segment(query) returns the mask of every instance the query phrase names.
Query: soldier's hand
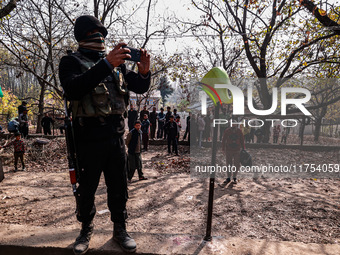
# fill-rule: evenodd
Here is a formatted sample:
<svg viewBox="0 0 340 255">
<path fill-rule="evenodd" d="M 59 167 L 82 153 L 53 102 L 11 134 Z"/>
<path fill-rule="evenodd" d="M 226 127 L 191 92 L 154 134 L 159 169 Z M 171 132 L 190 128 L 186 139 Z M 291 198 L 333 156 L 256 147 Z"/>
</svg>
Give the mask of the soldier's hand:
<svg viewBox="0 0 340 255">
<path fill-rule="evenodd" d="M 145 49 L 141 49 L 141 55 L 140 62 L 137 62 L 138 69 L 139 73 L 143 75 L 147 75 L 149 71 L 150 67 L 150 56 Z"/>
<path fill-rule="evenodd" d="M 110 64 L 114 67 L 116 67 L 120 65 L 125 63 L 125 60 L 123 59 L 130 58 L 132 57 L 127 53 L 130 53 L 130 50 L 127 48 L 122 48 L 122 46 L 126 46 L 128 44 L 121 42 L 115 46 L 113 50 L 112 49 L 106 57 L 106 58 Z"/>
</svg>

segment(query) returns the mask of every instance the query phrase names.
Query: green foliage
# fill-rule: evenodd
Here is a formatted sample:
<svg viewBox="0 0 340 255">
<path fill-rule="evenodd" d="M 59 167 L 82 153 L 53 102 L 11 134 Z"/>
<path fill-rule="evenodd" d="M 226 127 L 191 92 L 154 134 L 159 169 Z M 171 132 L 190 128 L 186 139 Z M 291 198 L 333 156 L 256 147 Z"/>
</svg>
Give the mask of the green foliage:
<svg viewBox="0 0 340 255">
<path fill-rule="evenodd" d="M 3 114 L 8 114 L 10 119 L 11 118 L 17 115 L 17 106 L 20 105 L 20 102 L 18 98 L 9 91 L 8 90 L 4 90 L 3 96 L 0 100 L 0 113 Z"/>
</svg>

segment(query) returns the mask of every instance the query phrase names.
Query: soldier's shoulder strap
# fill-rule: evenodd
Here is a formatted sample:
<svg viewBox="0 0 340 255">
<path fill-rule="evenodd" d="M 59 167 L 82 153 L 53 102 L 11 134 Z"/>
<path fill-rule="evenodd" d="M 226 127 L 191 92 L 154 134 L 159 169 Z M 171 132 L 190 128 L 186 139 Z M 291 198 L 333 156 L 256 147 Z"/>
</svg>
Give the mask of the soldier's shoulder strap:
<svg viewBox="0 0 340 255">
<path fill-rule="evenodd" d="M 67 55 L 75 59 L 81 66 L 83 72 L 87 70 L 92 67 L 95 63 L 94 61 L 86 57 L 78 51 L 74 52 L 70 50 L 68 50 L 67 53 Z"/>
</svg>

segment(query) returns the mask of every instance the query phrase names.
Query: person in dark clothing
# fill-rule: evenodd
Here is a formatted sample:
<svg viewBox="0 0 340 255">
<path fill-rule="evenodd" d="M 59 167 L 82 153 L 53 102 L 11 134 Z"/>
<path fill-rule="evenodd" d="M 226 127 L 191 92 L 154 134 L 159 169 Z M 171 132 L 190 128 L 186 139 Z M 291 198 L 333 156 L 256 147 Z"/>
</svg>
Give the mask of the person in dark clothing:
<svg viewBox="0 0 340 255">
<path fill-rule="evenodd" d="M 157 116 L 156 107 L 153 107 L 153 111 L 150 114 L 149 120 L 150 122 L 150 137 L 153 141 L 155 139 L 156 127 L 157 120 Z"/>
<path fill-rule="evenodd" d="M 227 178 L 224 183 L 226 184 L 230 182 L 231 180 L 231 176 L 233 173 L 233 180 L 235 184 L 237 180 L 236 178 L 238 170 L 239 172 L 240 166 L 240 153 L 241 149 L 245 149 L 244 136 L 240 128 L 238 128 L 235 124 L 231 127 L 226 129 L 224 132 L 222 140 L 222 149 L 223 153 L 226 157 L 226 162 L 227 166 L 231 166 L 230 167 L 234 165 L 235 169 L 235 171 L 228 171 L 227 176 Z"/>
<path fill-rule="evenodd" d="M 168 105 L 167 110 L 167 111 L 165 115 L 165 124 L 167 124 L 169 122 L 170 118 L 171 114 L 172 115 L 171 109 Z M 164 130 L 164 140 L 166 140 L 167 135 L 167 131 L 165 128 Z"/>
<path fill-rule="evenodd" d="M 254 133 L 257 138 L 257 143 L 262 143 L 263 138 L 264 134 L 262 128 L 258 128 L 255 132 L 256 133 Z"/>
<path fill-rule="evenodd" d="M 206 116 L 204 118 L 205 123 L 205 127 L 203 133 L 203 140 L 204 138 L 206 142 L 211 140 L 211 123 L 212 121 L 211 116 L 209 111 L 208 111 Z"/>
<path fill-rule="evenodd" d="M 274 126 L 273 129 L 273 143 L 278 143 L 279 136 L 280 132 L 280 126 L 278 125 L 276 126 Z"/>
<path fill-rule="evenodd" d="M 46 112 L 45 115 L 42 119 L 41 122 L 41 124 L 43 128 L 44 135 L 51 135 L 51 126 L 54 122 L 54 120 L 50 117 L 49 116 Z"/>
<path fill-rule="evenodd" d="M 61 136 L 64 132 L 65 128 L 64 123 L 64 119 L 66 118 L 62 117 L 55 117 L 57 128 L 58 130 L 59 128 L 60 134 Z"/>
<path fill-rule="evenodd" d="M 146 113 L 149 119 L 149 114 L 150 114 L 148 110 L 147 111 L 146 106 L 144 106 L 142 111 L 140 113 L 140 121 L 143 121 L 144 120 L 144 116 Z"/>
<path fill-rule="evenodd" d="M 145 113 L 144 118 L 141 124 L 142 136 L 143 146 L 143 150 L 146 151 L 148 150 L 149 135 L 150 129 L 150 121 L 148 119 L 148 115 L 146 114 Z"/>
<path fill-rule="evenodd" d="M 132 106 L 134 105 L 130 104 L 130 110 L 128 112 L 128 123 L 129 131 L 130 131 L 134 128 L 134 124 L 137 119 L 138 115 L 137 111 L 133 109 L 135 108 Z"/>
<path fill-rule="evenodd" d="M 128 182 L 131 183 L 133 177 L 136 169 L 137 169 L 139 177 L 139 180 L 147 180 L 142 171 L 142 167 L 141 148 L 142 140 L 141 123 L 138 119 L 135 123 L 134 127 L 128 134 L 126 140 L 126 144 L 128 148 L 128 161 L 129 165 L 128 178 Z"/>
<path fill-rule="evenodd" d="M 183 137 L 183 141 L 185 140 L 188 135 L 188 141 L 190 141 L 190 126 L 191 112 L 189 112 L 189 116 L 187 116 L 186 121 L 186 128 L 185 133 Z"/>
<path fill-rule="evenodd" d="M 249 140 L 251 140 L 248 142 L 254 143 L 255 132 L 255 128 L 253 127 L 251 127 L 250 130 Z"/>
<path fill-rule="evenodd" d="M 20 133 L 20 127 L 19 118 L 14 118 L 10 120 L 8 124 L 8 127 L 7 128 L 9 132 L 14 134 L 16 133 Z"/>
<path fill-rule="evenodd" d="M 24 110 L 27 110 L 27 102 L 25 101 L 24 100 L 20 106 L 18 106 L 18 116 L 24 112 Z"/>
<path fill-rule="evenodd" d="M 172 116 L 171 108 L 169 107 L 167 107 L 167 111 L 165 115 L 165 121 L 166 123 L 169 122 L 170 118 L 171 114 Z"/>
<path fill-rule="evenodd" d="M 29 130 L 28 114 L 28 110 L 26 109 L 24 109 L 23 113 L 20 114 L 19 117 L 20 131 L 23 138 L 26 138 L 28 136 Z"/>
<path fill-rule="evenodd" d="M 177 114 L 177 109 L 174 109 L 173 112 L 174 120 L 176 120 L 177 116 L 179 116 L 178 112 Z"/>
<path fill-rule="evenodd" d="M 198 134 L 198 130 L 197 115 L 193 114 L 191 118 L 190 119 L 190 145 L 197 145 Z"/>
<path fill-rule="evenodd" d="M 178 157 L 179 153 L 178 155 L 177 140 L 178 136 L 179 138 L 178 128 L 176 123 L 174 120 L 174 116 L 172 115 L 170 115 L 169 120 L 170 121 L 166 123 L 164 128 L 167 132 L 168 136 L 167 140 L 168 142 L 168 152 L 170 155 L 173 150 Z M 171 143 L 172 145 L 172 151 L 171 148 Z"/>
<path fill-rule="evenodd" d="M 161 107 L 160 111 L 157 116 L 158 122 L 157 138 L 159 139 L 163 137 L 165 121 L 165 116 L 163 107 L 162 109 Z"/>
<path fill-rule="evenodd" d="M 105 51 L 105 39 L 107 31 L 100 21 L 93 16 L 85 15 L 79 17 L 75 22 L 74 33 L 79 45 L 77 52 L 68 54 L 61 59 L 59 66 L 59 77 L 67 99 L 72 102 L 72 125 L 77 152 L 77 157 L 80 169 L 79 184 L 77 189 L 78 201 L 77 219 L 82 223 L 82 228 L 72 248 L 75 254 L 85 254 L 89 247 L 89 242 L 93 232 L 93 221 L 96 211 L 94 201 L 101 174 L 103 171 L 107 188 L 108 207 L 111 213 L 111 220 L 114 224 L 113 231 L 113 237 L 126 252 L 134 252 L 137 245 L 127 232 L 125 222 L 127 218 L 126 205 L 128 196 L 127 187 L 126 153 L 123 137 L 125 131 L 124 118 L 126 111 L 129 90 L 139 94 L 145 93 L 149 89 L 150 83 L 150 56 L 145 49 L 141 49 L 141 61 L 137 62 L 138 73 L 128 70 L 125 65 L 125 60 L 131 58 L 129 49 L 123 48 L 126 44 L 122 42 L 117 44 L 106 56 Z"/>
<path fill-rule="evenodd" d="M 198 115 L 197 119 L 198 133 L 199 134 L 198 137 L 198 145 L 201 149 L 202 148 L 203 136 L 203 135 L 205 128 L 206 122 L 205 124 L 204 117 L 202 115 Z"/>
</svg>

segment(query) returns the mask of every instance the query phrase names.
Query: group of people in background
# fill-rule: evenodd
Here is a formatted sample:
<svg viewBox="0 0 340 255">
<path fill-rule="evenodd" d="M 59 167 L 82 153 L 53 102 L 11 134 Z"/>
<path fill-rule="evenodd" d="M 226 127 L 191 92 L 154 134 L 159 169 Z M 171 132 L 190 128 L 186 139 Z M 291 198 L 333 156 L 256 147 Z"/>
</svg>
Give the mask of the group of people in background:
<svg viewBox="0 0 340 255">
<path fill-rule="evenodd" d="M 148 111 L 146 106 L 138 113 L 131 104 L 128 113 L 128 124 L 129 132 L 126 138 L 126 144 L 128 152 L 128 162 L 129 166 L 128 179 L 130 183 L 136 169 L 138 172 L 139 180 L 147 180 L 142 171 L 142 162 L 141 155 L 142 151 L 148 151 L 149 140 L 161 139 L 167 141 L 167 149 L 169 154 L 173 153 L 179 157 L 178 148 L 182 126 L 181 123 L 181 118 L 176 109 L 172 110 L 168 105 L 166 113 L 162 107 L 158 113 L 156 107 L 152 107 L 152 111 Z M 187 140 L 195 145 L 202 147 L 202 142 L 208 142 L 212 140 L 212 130 L 213 116 L 208 110 L 208 114 L 204 115 L 190 113 L 186 118 L 186 128 L 182 140 Z M 14 144 L 15 160 L 15 171 L 17 171 L 18 158 L 22 161 L 23 170 L 25 167 L 23 157 L 25 150 L 25 144 L 21 138 L 26 138 L 28 134 L 29 123 L 27 115 L 28 111 L 26 102 L 23 102 L 18 108 L 18 117 L 9 123 L 8 130 L 14 134 L 17 139 L 3 147 L 8 147 Z M 235 129 L 230 129 L 227 123 L 218 126 L 219 130 L 218 140 L 224 143 L 231 143 L 229 137 L 229 133 L 238 138 L 232 141 L 236 144 L 237 150 L 244 147 L 244 143 L 255 143 L 256 136 L 256 143 L 262 143 L 264 138 L 264 127 L 255 129 L 254 127 L 240 125 Z M 289 129 L 284 127 L 281 132 L 281 126 L 277 125 L 272 128 L 273 138 L 273 143 L 277 144 L 281 136 L 281 143 L 286 144 Z M 51 127 L 54 123 L 54 119 L 51 118 L 47 112 L 41 120 L 44 135 L 51 135 Z M 238 165 L 237 153 L 232 153 L 228 152 L 228 162 L 233 161 Z M 230 119 L 230 115 L 227 113 L 226 109 L 222 109 L 219 119 Z M 228 176 L 229 183 L 231 176 Z M 229 155 L 234 155 L 230 159 Z M 230 148 L 232 151 L 236 148 Z M 236 175 L 233 179 L 236 180 Z"/>
<path fill-rule="evenodd" d="M 27 104 L 26 102 L 22 102 L 22 103 L 18 108 L 18 117 L 15 118 L 8 123 L 8 131 L 14 134 L 15 138 L 15 139 L 8 143 L 2 146 L 0 146 L 0 149 L 9 147 L 13 146 L 14 148 L 14 172 L 18 172 L 18 163 L 19 159 L 20 159 L 22 167 L 22 171 L 26 171 L 24 160 L 24 155 L 26 151 L 26 145 L 24 141 L 21 137 L 26 138 L 28 134 L 29 125 L 27 113 L 28 113 Z"/>
<path fill-rule="evenodd" d="M 23 138 L 27 138 L 27 137 L 29 133 L 29 126 L 28 113 L 27 102 L 23 101 L 21 105 L 19 106 L 18 107 L 18 116 L 11 120 L 8 124 L 8 128 L 7 128 L 9 132 L 14 134 L 16 133 L 20 133 Z M 41 123 L 43 130 L 44 135 L 52 135 L 51 128 L 54 124 L 54 120 L 50 117 L 48 113 L 45 113 L 43 119 L 42 117 Z"/>
<path fill-rule="evenodd" d="M 245 126 L 241 125 L 241 130 L 242 130 L 245 137 L 245 142 L 248 143 L 253 143 L 255 142 L 254 137 L 256 137 L 256 143 L 263 143 L 264 141 L 264 133 L 265 135 L 264 127 L 259 128 L 255 129 L 254 127 Z M 282 131 L 281 132 L 281 127 L 280 125 L 276 125 L 272 127 L 273 139 L 273 144 L 275 144 L 279 143 L 279 139 L 281 136 L 281 140 L 280 143 L 282 144 L 286 144 L 287 142 L 287 137 L 289 133 L 289 128 L 283 127 Z"/>
<path fill-rule="evenodd" d="M 28 113 L 27 102 L 23 101 L 21 105 L 18 106 L 18 116 L 9 121 L 7 127 L 8 131 L 14 135 L 15 139 L 8 143 L 0 147 L 0 149 L 9 147 L 13 145 L 14 149 L 14 172 L 18 172 L 18 162 L 20 158 L 22 167 L 22 171 L 26 171 L 24 160 L 24 155 L 26 151 L 26 146 L 25 141 L 21 138 L 27 138 L 29 131 L 29 126 Z M 42 127 L 45 135 L 51 135 L 51 126 L 55 121 L 46 113 L 41 122 Z"/>
<path fill-rule="evenodd" d="M 156 107 L 152 107 L 152 111 L 148 111 L 146 106 L 138 113 L 131 104 L 128 114 L 128 126 L 130 132 L 134 127 L 135 121 L 139 120 L 141 123 L 142 143 L 144 152 L 148 150 L 149 140 L 162 139 L 168 141 L 168 153 L 173 153 L 178 154 L 178 143 L 180 139 L 180 132 L 182 128 L 181 122 L 181 118 L 176 109 L 171 110 L 171 107 L 167 107 L 165 112 L 163 107 L 157 112 Z M 195 145 L 202 147 L 202 142 L 210 142 L 212 139 L 213 114 L 209 111 L 206 115 L 196 114 L 189 113 L 189 114 L 186 118 L 186 128 L 182 139 L 190 141 Z M 258 128 L 247 126 L 243 126 L 241 123 L 240 128 L 244 136 L 245 143 L 264 143 L 264 133 L 265 135 L 264 127 Z M 272 128 L 273 138 L 273 143 L 275 144 L 279 142 L 279 138 L 281 138 L 281 143 L 286 144 L 289 131 L 288 127 L 281 130 L 281 125 L 277 125 Z M 229 127 L 229 123 L 218 125 L 218 141 L 222 141 L 224 131 Z M 229 120 L 231 117 L 226 108 L 222 108 L 219 118 Z M 191 129 L 191 131 L 189 127 L 195 127 Z"/>
<path fill-rule="evenodd" d="M 136 123 L 139 119 L 141 126 L 142 141 L 143 147 L 143 151 L 148 151 L 148 146 L 149 140 L 162 139 L 168 141 L 168 154 L 174 153 L 178 156 L 178 144 L 180 136 L 180 132 L 182 128 L 180 115 L 177 113 L 177 109 L 173 109 L 171 112 L 171 107 L 167 107 L 166 113 L 162 107 L 158 113 L 155 106 L 150 113 L 145 105 L 139 114 L 135 109 L 133 105 L 131 105 L 128 114 L 128 123 L 129 131 L 131 131 Z M 190 138 L 190 114 L 187 118 L 187 124 L 186 131 L 184 135 L 183 139 Z"/>
<path fill-rule="evenodd" d="M 166 113 L 162 107 L 158 113 L 155 106 L 150 113 L 145 105 L 139 113 L 135 110 L 133 105 L 130 105 L 130 108 L 128 112 L 128 124 L 129 132 L 126 138 L 126 145 L 128 149 L 128 181 L 130 184 L 137 169 L 139 180 L 144 180 L 148 179 L 144 175 L 142 169 L 142 162 L 141 153 L 148 150 L 149 139 L 153 140 L 158 139 L 167 140 L 167 146 L 169 155 L 173 153 L 177 156 L 179 156 L 178 149 L 178 145 L 181 128 L 182 128 L 179 115 L 176 108 L 171 112 L 171 107 L 167 107 L 167 111 Z M 183 139 L 190 138 L 190 114 L 187 118 L 187 127 Z"/>
</svg>

